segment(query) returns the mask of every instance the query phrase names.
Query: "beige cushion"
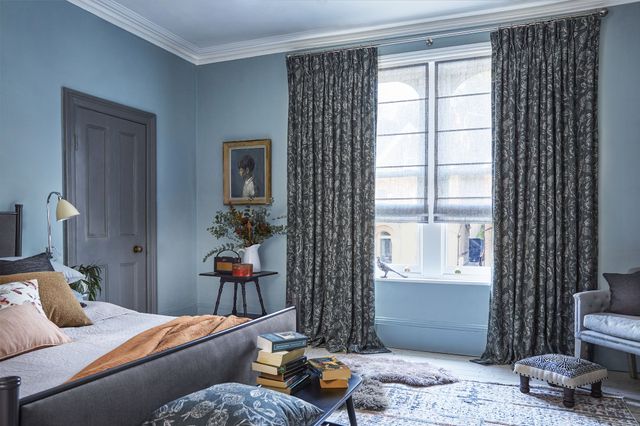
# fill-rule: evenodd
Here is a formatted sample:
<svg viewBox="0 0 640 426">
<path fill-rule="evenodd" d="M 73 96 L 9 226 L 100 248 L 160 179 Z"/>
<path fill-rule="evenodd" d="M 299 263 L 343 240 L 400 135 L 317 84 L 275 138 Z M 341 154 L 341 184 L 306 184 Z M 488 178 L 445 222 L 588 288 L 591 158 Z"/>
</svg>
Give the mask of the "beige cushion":
<svg viewBox="0 0 640 426">
<path fill-rule="evenodd" d="M 58 327 L 37 311 L 35 307 L 30 303 L 20 305 L 16 305 L 0 310 L 0 360 L 19 355 L 36 349 L 68 343 L 72 340 L 63 333 Z"/>
<path fill-rule="evenodd" d="M 59 327 L 74 327 L 93 324 L 85 314 L 80 304 L 74 296 L 72 291 L 67 283 L 63 274 L 59 272 L 29 272 L 18 274 L 0 276 L 0 284 L 11 282 L 37 279 L 40 298 L 45 313 L 50 320 Z"/>
<path fill-rule="evenodd" d="M 0 310 L 15 305 L 21 305 L 27 303 L 32 303 L 40 314 L 45 315 L 40 299 L 37 280 L 36 279 L 19 282 L 13 282 L 0 285 Z"/>
</svg>

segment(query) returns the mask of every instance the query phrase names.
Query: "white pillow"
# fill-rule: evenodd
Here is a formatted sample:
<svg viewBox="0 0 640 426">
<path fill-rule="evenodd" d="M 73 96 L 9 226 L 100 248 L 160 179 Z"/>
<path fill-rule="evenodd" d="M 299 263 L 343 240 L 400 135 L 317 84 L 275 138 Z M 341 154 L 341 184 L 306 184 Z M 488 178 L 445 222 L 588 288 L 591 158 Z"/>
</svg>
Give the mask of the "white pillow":
<svg viewBox="0 0 640 426">
<path fill-rule="evenodd" d="M 76 282 L 85 278 L 85 277 L 82 273 L 59 262 L 52 260 L 49 261 L 54 269 L 54 271 L 63 273 L 67 282 L 70 284 Z M 0 260 L 10 261 L 14 261 L 19 260 L 25 258 L 24 257 L 8 257 L 0 258 Z"/>
<path fill-rule="evenodd" d="M 38 281 L 35 279 L 19 282 L 11 282 L 0 285 L 0 310 L 10 307 L 10 306 L 21 305 L 29 303 L 33 305 L 39 313 L 46 316 L 43 309 L 40 298 L 38 288 Z"/>
</svg>

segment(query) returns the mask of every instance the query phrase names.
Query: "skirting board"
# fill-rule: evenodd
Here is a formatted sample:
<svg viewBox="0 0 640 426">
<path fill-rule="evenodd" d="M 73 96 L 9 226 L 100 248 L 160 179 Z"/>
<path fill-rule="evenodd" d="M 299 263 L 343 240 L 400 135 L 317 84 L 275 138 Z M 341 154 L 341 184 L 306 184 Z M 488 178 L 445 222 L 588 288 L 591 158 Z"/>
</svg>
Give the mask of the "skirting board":
<svg viewBox="0 0 640 426">
<path fill-rule="evenodd" d="M 485 348 L 487 332 L 487 324 L 470 324 L 436 321 L 421 321 L 390 317 L 376 317 L 375 323 L 378 335 L 385 345 L 394 348 L 472 356 L 479 356 Z"/>
</svg>

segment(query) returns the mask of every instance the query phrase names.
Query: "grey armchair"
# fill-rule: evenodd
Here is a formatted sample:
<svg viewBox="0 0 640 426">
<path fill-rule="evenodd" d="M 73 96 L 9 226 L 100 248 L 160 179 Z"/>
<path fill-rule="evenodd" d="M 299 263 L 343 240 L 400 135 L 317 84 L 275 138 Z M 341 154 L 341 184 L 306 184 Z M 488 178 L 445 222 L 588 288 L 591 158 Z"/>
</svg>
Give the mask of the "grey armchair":
<svg viewBox="0 0 640 426">
<path fill-rule="evenodd" d="M 629 367 L 631 378 L 637 378 L 636 365 L 636 355 L 640 355 L 640 316 L 632 316 L 616 314 L 607 312 L 611 298 L 609 290 L 594 290 L 574 294 L 575 306 L 575 356 L 584 358 L 588 344 L 594 344 L 622 351 L 628 354 Z"/>
</svg>

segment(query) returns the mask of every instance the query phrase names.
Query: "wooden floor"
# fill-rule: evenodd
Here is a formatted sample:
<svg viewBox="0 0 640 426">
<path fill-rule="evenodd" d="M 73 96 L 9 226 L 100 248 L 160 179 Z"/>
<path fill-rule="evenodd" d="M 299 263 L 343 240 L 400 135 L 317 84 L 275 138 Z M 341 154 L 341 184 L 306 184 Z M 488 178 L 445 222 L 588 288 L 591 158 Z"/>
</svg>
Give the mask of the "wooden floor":
<svg viewBox="0 0 640 426">
<path fill-rule="evenodd" d="M 469 361 L 473 357 L 435 353 L 413 351 L 390 348 L 393 354 L 370 355 L 374 356 L 395 357 L 409 361 L 425 361 L 450 371 L 461 380 L 470 380 L 487 382 L 519 385 L 519 376 L 514 373 L 509 365 L 502 365 L 482 366 Z M 609 372 L 609 379 L 603 383 L 603 392 L 624 397 L 634 416 L 640 421 L 640 380 L 631 379 L 627 372 Z M 329 352 L 319 348 L 308 348 L 307 357 L 325 356 Z"/>
</svg>

